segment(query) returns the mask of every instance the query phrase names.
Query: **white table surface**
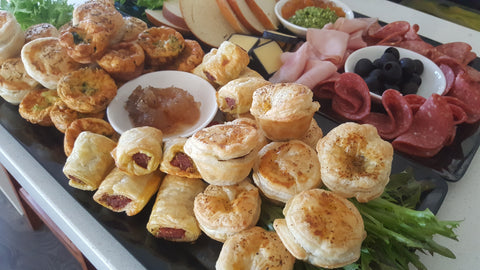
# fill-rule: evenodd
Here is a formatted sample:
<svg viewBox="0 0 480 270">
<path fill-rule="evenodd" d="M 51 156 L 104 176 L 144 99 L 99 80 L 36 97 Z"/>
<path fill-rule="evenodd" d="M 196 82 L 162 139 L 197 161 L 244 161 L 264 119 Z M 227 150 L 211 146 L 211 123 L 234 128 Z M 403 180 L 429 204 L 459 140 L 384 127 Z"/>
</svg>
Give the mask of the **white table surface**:
<svg viewBox="0 0 480 270">
<path fill-rule="evenodd" d="M 99 269 L 145 269 L 142 265 L 122 246 L 76 201 L 59 185 L 56 181 L 4 128 L 0 125 L 0 161 L 31 195 L 50 217 L 78 247 L 93 264 Z M 480 262 L 480 258 L 478 246 L 480 239 L 478 228 L 480 221 L 480 190 L 479 178 L 480 174 L 480 157 L 477 153 L 463 178 L 457 182 L 448 183 L 449 190 L 443 203 L 437 215 L 440 220 L 464 220 L 456 231 L 459 237 L 459 242 L 439 237 L 438 241 L 452 250 L 457 257 L 455 260 L 436 255 L 435 257 L 421 255 L 422 259 L 428 269 L 478 269 Z M 420 33 L 432 39 L 443 43 L 457 41 L 465 41 L 472 45 L 474 51 L 480 56 L 480 32 L 469 29 L 408 8 L 383 0 L 342 0 L 354 10 L 371 17 L 376 17 L 385 22 L 404 20 L 420 25 Z M 83 2 L 80 0 L 69 0 L 73 3 Z"/>
</svg>

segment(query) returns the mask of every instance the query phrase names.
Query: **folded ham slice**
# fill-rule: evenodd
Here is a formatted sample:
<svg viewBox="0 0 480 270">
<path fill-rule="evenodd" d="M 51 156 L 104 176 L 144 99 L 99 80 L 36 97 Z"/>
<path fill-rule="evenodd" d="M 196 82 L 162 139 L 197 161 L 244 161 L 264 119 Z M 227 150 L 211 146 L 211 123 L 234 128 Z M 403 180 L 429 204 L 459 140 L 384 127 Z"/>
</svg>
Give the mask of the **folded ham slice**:
<svg viewBox="0 0 480 270">
<path fill-rule="evenodd" d="M 393 147 L 397 150 L 410 155 L 422 157 L 431 157 L 435 155 L 447 144 L 454 138 L 456 130 L 453 114 L 447 101 L 437 94 L 433 94 L 430 98 L 428 98 L 415 115 L 413 121 L 411 128 L 406 132 L 395 139 L 392 143 Z"/>
</svg>

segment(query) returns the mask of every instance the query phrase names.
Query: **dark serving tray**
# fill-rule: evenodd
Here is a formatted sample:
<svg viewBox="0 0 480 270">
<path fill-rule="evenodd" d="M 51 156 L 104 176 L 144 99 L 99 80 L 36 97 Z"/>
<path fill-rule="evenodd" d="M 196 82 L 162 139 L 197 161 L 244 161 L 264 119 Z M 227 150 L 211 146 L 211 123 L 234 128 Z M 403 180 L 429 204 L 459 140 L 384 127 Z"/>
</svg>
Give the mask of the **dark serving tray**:
<svg viewBox="0 0 480 270">
<path fill-rule="evenodd" d="M 116 239 L 142 264 L 148 269 L 213 269 L 221 248 L 222 244 L 203 235 L 194 243 L 177 243 L 155 238 L 145 229 L 154 202 L 153 198 L 140 213 L 135 216 L 129 217 L 122 213 L 115 213 L 105 208 L 94 201 L 92 197 L 94 192 L 82 191 L 69 186 L 68 180 L 63 174 L 62 169 L 66 159 L 63 149 L 63 135 L 53 127 L 43 127 L 31 124 L 20 117 L 17 106 L 11 105 L 0 98 L 0 123 L 57 181 L 70 195 L 74 198 Z M 448 190 L 446 182 L 431 170 L 399 155 L 395 154 L 392 171 L 394 174 L 411 167 L 416 179 L 432 181 L 433 189 L 423 194 L 419 210 L 428 208 L 435 214 L 440 207 Z M 319 113 L 314 116 L 325 133 L 339 124 L 338 123 Z"/>
</svg>

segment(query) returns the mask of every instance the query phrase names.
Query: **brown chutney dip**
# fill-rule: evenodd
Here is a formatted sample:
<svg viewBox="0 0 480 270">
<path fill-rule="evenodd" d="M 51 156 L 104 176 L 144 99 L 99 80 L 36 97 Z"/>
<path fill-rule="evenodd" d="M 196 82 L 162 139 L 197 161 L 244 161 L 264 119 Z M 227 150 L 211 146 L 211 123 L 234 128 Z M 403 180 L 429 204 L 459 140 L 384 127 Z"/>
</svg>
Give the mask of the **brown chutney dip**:
<svg viewBox="0 0 480 270">
<path fill-rule="evenodd" d="M 143 126 L 150 126 L 160 129 L 165 136 L 169 136 L 177 134 L 187 129 L 198 121 L 200 116 L 200 102 L 195 101 L 192 95 L 183 89 L 172 86 L 167 88 L 157 88 L 150 86 L 144 87 L 138 86 L 129 97 L 126 103 L 125 107 L 134 126 L 138 127 Z"/>
</svg>

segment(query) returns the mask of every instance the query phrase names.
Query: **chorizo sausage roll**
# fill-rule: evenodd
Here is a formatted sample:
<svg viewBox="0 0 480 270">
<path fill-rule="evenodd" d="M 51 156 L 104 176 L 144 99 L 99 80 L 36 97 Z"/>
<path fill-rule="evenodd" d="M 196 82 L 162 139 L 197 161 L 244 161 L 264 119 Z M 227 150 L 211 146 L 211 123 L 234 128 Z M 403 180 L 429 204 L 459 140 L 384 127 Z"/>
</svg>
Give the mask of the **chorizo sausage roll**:
<svg viewBox="0 0 480 270">
<path fill-rule="evenodd" d="M 75 188 L 85 190 L 96 190 L 107 175 L 114 168 L 114 161 L 110 155 L 110 152 L 115 148 L 116 144 L 114 141 L 102 135 L 86 131 L 83 131 L 77 138 L 71 154 L 69 155 L 63 168 L 63 172 L 69 180 L 69 185 Z"/>
<path fill-rule="evenodd" d="M 163 238 L 170 241 L 181 242 L 190 242 L 194 241 L 200 236 L 201 232 L 193 211 L 193 203 L 196 196 L 205 189 L 206 185 L 201 179 L 187 178 L 171 175 L 166 175 L 159 189 L 147 226 L 147 230 L 153 235 L 158 238 Z"/>
<path fill-rule="evenodd" d="M 126 131 L 120 136 L 117 147 L 111 153 L 117 167 L 121 170 L 132 175 L 143 175 L 151 173 L 158 168 L 163 156 L 162 142 L 163 138 L 163 133 L 158 129 L 147 126 L 142 127 L 137 127 Z"/>
<path fill-rule="evenodd" d="M 178 137 L 164 142 L 163 157 L 162 161 L 160 165 L 160 171 L 168 174 L 180 176 L 190 178 L 202 178 L 195 164 L 191 158 L 184 152 L 183 147 L 187 139 L 183 137 Z"/>
<path fill-rule="evenodd" d="M 162 179 L 162 174 L 157 171 L 150 174 L 139 176 L 132 176 L 125 173 L 116 168 L 114 168 L 106 177 L 102 182 L 92 198 L 101 205 L 115 212 L 125 212 L 127 216 L 132 216 L 138 214 L 143 209 L 150 199 L 157 191 Z"/>
</svg>

